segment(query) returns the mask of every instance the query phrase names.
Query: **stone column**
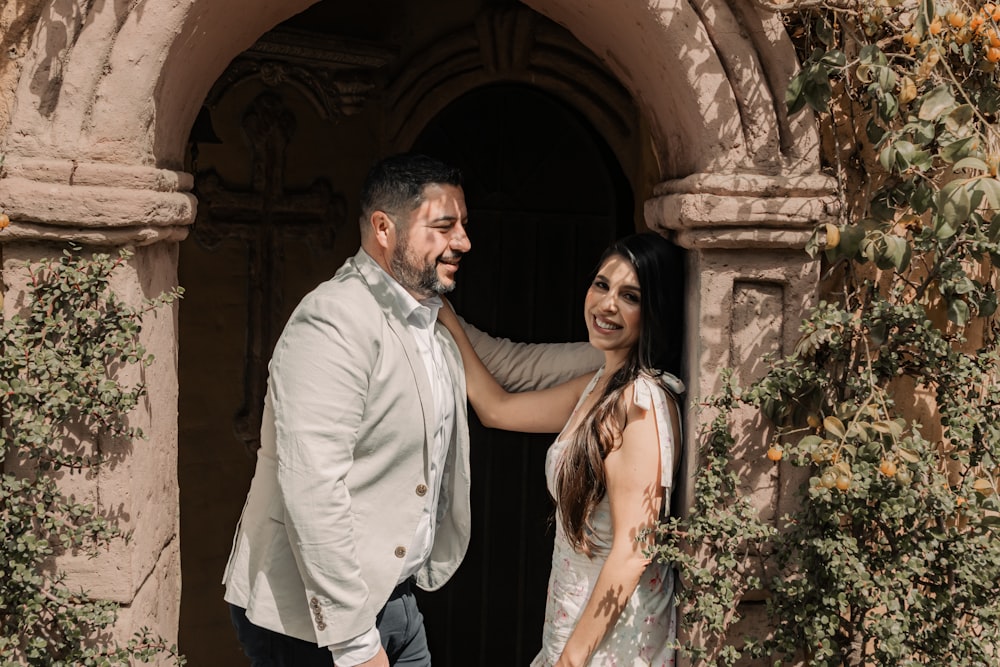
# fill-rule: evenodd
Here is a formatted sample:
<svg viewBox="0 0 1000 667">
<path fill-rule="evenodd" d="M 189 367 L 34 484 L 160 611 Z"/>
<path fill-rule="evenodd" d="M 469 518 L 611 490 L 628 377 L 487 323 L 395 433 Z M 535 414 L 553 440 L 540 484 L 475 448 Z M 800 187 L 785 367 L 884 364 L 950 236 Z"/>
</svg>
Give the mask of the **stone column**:
<svg viewBox="0 0 1000 667">
<path fill-rule="evenodd" d="M 821 175 L 793 176 L 768 176 L 757 174 L 700 174 L 660 184 L 645 205 L 647 223 L 653 229 L 672 232 L 677 242 L 688 251 L 685 366 L 688 389 L 685 429 L 686 466 L 682 478 L 692 480 L 701 462 L 696 454 L 700 433 L 713 417 L 700 408 L 700 403 L 722 387 L 722 371 L 730 367 L 736 380 L 743 385 L 761 377 L 768 367 L 768 355 L 783 356 L 791 353 L 799 337 L 799 323 L 814 301 L 819 277 L 819 262 L 810 259 L 803 249 L 816 224 L 836 221 L 835 180 Z M 802 477 L 790 464 L 774 464 L 766 458 L 770 427 L 760 415 L 748 412 L 736 415 L 734 463 L 742 481 L 742 493 L 750 495 L 763 520 L 773 522 L 790 510 Z M 745 625 L 734 630 L 738 636 L 744 628 L 759 633 L 765 622 L 761 591 L 748 595 L 741 608 Z M 689 482 L 680 487 L 682 512 L 693 503 L 693 485 Z"/>
<path fill-rule="evenodd" d="M 123 246 L 134 251 L 133 259 L 116 274 L 111 286 L 121 298 L 134 305 L 176 286 L 178 241 L 184 238 L 195 213 L 195 200 L 189 192 L 193 180 L 188 174 L 146 167 L 23 158 L 7 154 L 0 177 L 0 209 L 10 216 L 11 226 L 0 232 L 5 315 L 15 313 L 24 303 L 28 274 L 25 266 L 60 254 L 70 240 L 90 251 L 116 252 Z M 145 441 L 89 443 L 114 460 L 91 474 L 64 476 L 61 482 L 69 492 L 98 504 L 99 509 L 121 517 L 121 527 L 131 536 L 129 542 L 119 541 L 97 559 L 62 556 L 55 566 L 68 574 L 70 587 L 82 587 L 96 598 L 113 600 L 123 605 L 115 635 L 123 642 L 141 627 L 148 627 L 171 642 L 176 642 L 180 598 L 179 527 L 177 468 L 177 306 L 149 313 L 143 321 L 142 343 L 156 359 L 148 369 L 128 368 L 121 379 L 127 384 L 141 378 L 147 387 L 147 396 L 129 417 L 130 423 L 143 429 Z"/>
</svg>

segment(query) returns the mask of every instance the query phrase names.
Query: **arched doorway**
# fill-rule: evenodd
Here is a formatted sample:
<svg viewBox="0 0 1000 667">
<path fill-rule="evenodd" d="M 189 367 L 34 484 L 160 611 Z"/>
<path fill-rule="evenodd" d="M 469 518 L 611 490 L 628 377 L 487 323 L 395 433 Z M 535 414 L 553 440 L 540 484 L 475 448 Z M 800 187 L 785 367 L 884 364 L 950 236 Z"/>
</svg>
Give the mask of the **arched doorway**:
<svg viewBox="0 0 1000 667">
<path fill-rule="evenodd" d="M 475 325 L 494 334 L 525 342 L 585 341 L 586 333 L 581 309 L 589 273 L 609 241 L 635 230 L 633 196 L 630 186 L 611 150 L 578 112 L 543 91 L 524 85 L 499 84 L 476 89 L 457 99 L 430 121 L 412 147 L 463 168 L 473 250 L 464 261 L 453 300 L 458 311 Z M 528 664 L 540 647 L 552 541 L 549 520 L 553 507 L 544 482 L 544 458 L 552 436 L 508 433 L 484 428 L 473 417 L 471 426 L 473 515 L 472 540 L 466 559 L 453 580 L 437 593 L 420 595 L 435 664 L 452 667 L 472 664 L 491 667 Z"/>
<path fill-rule="evenodd" d="M 535 41 L 556 43 L 559 55 L 576 67 L 538 76 L 539 85 L 511 81 L 513 72 L 479 67 L 474 78 L 465 71 L 450 78 L 434 70 L 426 97 L 442 108 L 433 116 L 417 113 L 401 124 L 390 101 L 408 76 L 416 76 L 419 91 L 427 74 L 420 43 L 400 47 L 419 54 L 399 63 L 391 39 L 362 29 L 378 11 L 346 21 L 338 4 L 322 3 L 271 31 L 232 63 L 210 92 L 192 133 L 188 163 L 200 209 L 191 234 L 181 245 L 179 275 L 188 292 L 181 309 L 179 461 L 183 590 L 179 642 L 194 664 L 242 665 L 218 582 L 254 465 L 254 412 L 259 410 L 271 349 L 292 308 L 307 291 L 329 277 L 358 246 L 357 192 L 367 166 L 384 153 L 410 149 L 429 153 L 463 168 L 473 224 L 473 251 L 463 265 L 455 300 L 460 311 L 485 330 L 520 341 L 582 340 L 586 335 L 580 310 L 589 271 L 608 242 L 642 225 L 632 181 L 647 193 L 655 178 L 647 134 L 627 93 L 569 33 L 528 9 L 467 11 L 466 23 L 438 43 L 465 59 L 469 37 L 487 24 L 498 42 L 519 27 L 533 32 Z M 546 528 L 551 506 L 542 475 L 546 438 L 504 437 L 478 429 L 473 456 L 475 500 L 474 544 L 455 584 L 424 599 L 437 663 L 499 665 L 526 663 L 538 649 L 552 542 Z M 586 107 L 587 91 L 597 85 L 602 103 Z M 571 96 L 558 85 L 583 80 Z M 392 15 L 400 2 L 385 0 L 383 12 Z M 432 33 L 410 37 L 418 42 L 435 37 Z M 535 64 L 517 76 L 531 77 Z"/>
<path fill-rule="evenodd" d="M 645 144 L 656 156 L 650 162 L 622 160 L 645 181 L 636 190 L 647 225 L 675 235 L 689 252 L 688 378 L 694 396 L 711 391 L 731 356 L 731 321 L 761 321 L 760 312 L 732 313 L 733 285 L 744 290 L 762 282 L 782 285 L 780 320 L 791 324 L 808 302 L 818 275 L 799 251 L 813 224 L 830 216 L 825 203 L 833 182 L 818 173 L 817 134 L 806 113 L 789 120 L 781 111 L 782 86 L 797 63 L 780 21 L 748 0 L 691 3 L 684 0 L 602 0 L 582 6 L 571 0 L 526 0 L 524 4 L 566 29 L 554 39 L 499 15 L 492 25 L 514 27 L 513 39 L 484 39 L 481 22 L 451 43 L 449 71 L 433 66 L 440 44 L 472 4 L 451 0 L 426 6 L 396 1 L 438 34 L 421 46 L 431 73 L 463 87 L 458 93 L 408 98 L 423 119 L 439 112 L 424 102 L 445 104 L 488 80 L 533 82 L 581 62 L 561 47 L 569 40 L 580 46 L 642 110 L 640 122 L 652 128 Z M 91 248 L 128 246 L 138 251 L 121 280 L 122 292 L 138 295 L 158 285 L 173 286 L 196 205 L 184 152 L 191 127 L 210 88 L 231 61 L 270 29 L 312 5 L 343 8 L 352 16 L 341 25 L 356 25 L 361 14 L 388 20 L 383 3 L 243 0 L 179 0 L 167 3 L 61 5 L 41 2 L 32 44 L 14 66 L 21 72 L 3 135 L 4 166 L 0 176 L 0 204 L 15 223 L 2 236 L 4 264 L 35 261 L 48 242 L 75 241 Z M 147 423 L 152 447 L 136 447 L 135 464 L 88 481 L 88 491 L 128 516 L 133 539 L 110 557 L 90 562 L 73 579 L 86 587 L 101 581 L 121 582 L 116 598 L 132 607 L 119 629 L 123 640 L 143 625 L 171 638 L 177 627 L 180 580 L 176 466 L 178 438 L 177 396 L 195 386 L 170 363 L 179 350 L 231 323 L 221 313 L 198 330 L 177 326 L 176 309 L 149 323 L 142 336 L 161 363 L 149 377 L 148 401 L 136 410 L 136 422 Z M 350 141 L 397 149 L 397 134 L 386 137 L 376 132 L 355 132 Z M 216 564 L 185 556 L 186 563 L 206 570 L 206 595 L 217 601 Z M 6 304 L 14 304 L 25 290 L 18 277 L 5 274 Z M 232 531 L 232 518 L 211 524 L 205 533 L 227 543 Z M 560 91 L 604 101 L 565 76 Z M 412 36 L 412 23 L 404 20 L 387 36 Z M 353 197 L 356 183 L 334 179 L 335 188 Z M 483 7 L 524 7 L 504 0 L 489 1 Z M 785 325 L 784 346 L 794 344 L 794 326 Z M 537 45 L 538 60 L 525 59 L 524 46 Z M 208 637 L 213 642 L 232 641 L 226 629 Z M 207 460 L 204 477 L 212 484 L 213 462 Z M 691 413 L 688 434 L 696 432 L 698 416 Z M 194 442 L 196 447 L 215 444 L 208 438 Z M 414 57 L 415 49 L 403 49 L 402 58 Z M 200 585 L 185 581 L 185 592 Z"/>
</svg>

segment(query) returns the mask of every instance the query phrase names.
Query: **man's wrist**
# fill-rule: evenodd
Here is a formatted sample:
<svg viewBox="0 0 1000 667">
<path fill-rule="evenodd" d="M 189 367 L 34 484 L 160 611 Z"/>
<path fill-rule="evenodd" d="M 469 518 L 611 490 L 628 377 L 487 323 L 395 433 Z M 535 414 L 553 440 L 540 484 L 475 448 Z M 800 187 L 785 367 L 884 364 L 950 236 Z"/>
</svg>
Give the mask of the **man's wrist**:
<svg viewBox="0 0 1000 667">
<path fill-rule="evenodd" d="M 374 625 L 370 630 L 350 640 L 329 645 L 328 647 L 332 654 L 336 667 L 353 667 L 372 659 L 377 654 L 381 647 L 380 633 Z"/>
</svg>

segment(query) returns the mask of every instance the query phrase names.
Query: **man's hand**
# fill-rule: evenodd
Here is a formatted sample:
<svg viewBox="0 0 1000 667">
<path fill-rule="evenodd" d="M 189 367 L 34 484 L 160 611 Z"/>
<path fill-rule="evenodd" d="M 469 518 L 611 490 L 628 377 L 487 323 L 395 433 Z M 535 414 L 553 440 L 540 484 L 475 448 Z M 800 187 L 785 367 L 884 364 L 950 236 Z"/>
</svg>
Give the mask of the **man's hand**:
<svg viewBox="0 0 1000 667">
<path fill-rule="evenodd" d="M 389 667 L 389 663 L 387 655 L 384 648 L 380 647 L 377 654 L 369 660 L 359 664 L 357 667 Z"/>
</svg>

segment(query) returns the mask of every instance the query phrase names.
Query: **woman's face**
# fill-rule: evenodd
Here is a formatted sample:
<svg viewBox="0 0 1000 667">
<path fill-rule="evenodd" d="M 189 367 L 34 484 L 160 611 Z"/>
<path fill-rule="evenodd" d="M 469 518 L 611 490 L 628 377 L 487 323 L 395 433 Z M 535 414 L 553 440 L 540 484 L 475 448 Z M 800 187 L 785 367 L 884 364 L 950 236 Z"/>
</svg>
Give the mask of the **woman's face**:
<svg viewBox="0 0 1000 667">
<path fill-rule="evenodd" d="M 591 344 L 598 349 L 613 354 L 624 361 L 630 351 L 638 343 L 640 328 L 640 288 L 637 275 L 631 263 L 621 255 L 612 255 L 601 266 L 587 292 L 585 300 L 585 316 Z"/>
</svg>

